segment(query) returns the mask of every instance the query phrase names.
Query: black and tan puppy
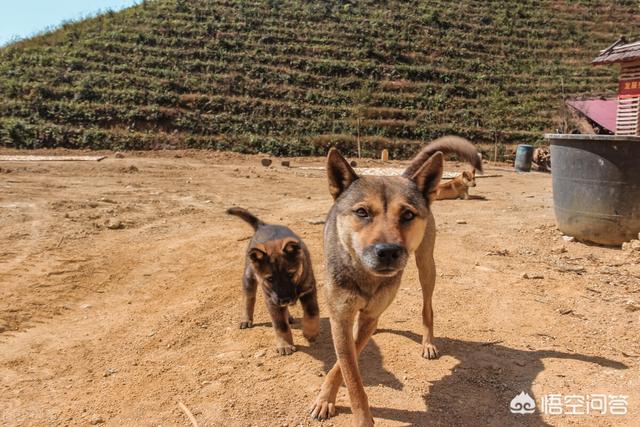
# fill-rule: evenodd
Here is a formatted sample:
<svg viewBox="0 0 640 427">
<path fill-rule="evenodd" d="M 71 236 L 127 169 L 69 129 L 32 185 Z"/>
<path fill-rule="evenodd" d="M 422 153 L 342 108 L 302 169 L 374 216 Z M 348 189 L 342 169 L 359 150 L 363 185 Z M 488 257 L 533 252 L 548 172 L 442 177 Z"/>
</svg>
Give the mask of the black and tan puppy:
<svg viewBox="0 0 640 427">
<path fill-rule="evenodd" d="M 311 409 L 312 418 L 325 419 L 335 414 L 335 400 L 343 379 L 347 387 L 356 426 L 372 426 L 373 420 L 356 359 L 376 329 L 379 317 L 396 295 L 405 266 L 411 254 L 415 253 L 423 296 L 423 357 L 430 359 L 438 356 L 433 341 L 433 312 L 431 302 L 435 281 L 435 265 L 433 255 L 435 239 L 435 221 L 430 209 L 430 203 L 434 196 L 443 171 L 443 153 L 451 152 L 456 153 L 481 171 L 482 165 L 474 146 L 465 139 L 451 136 L 441 138 L 428 145 L 415 157 L 402 176 L 392 177 L 358 177 L 347 161 L 334 148 L 328 153 L 327 168 L 330 192 L 335 201 L 328 215 L 324 232 L 325 261 L 328 277 L 324 287 L 329 311 L 332 334 L 338 361 L 329 372 Z"/>
<path fill-rule="evenodd" d="M 313 273 L 310 255 L 304 243 L 295 233 L 285 226 L 266 224 L 243 208 L 229 208 L 226 213 L 240 217 L 256 230 L 247 248 L 245 268 L 243 278 L 243 316 L 240 325 L 241 329 L 252 328 L 257 287 L 261 286 L 276 335 L 276 351 L 282 355 L 289 355 L 296 351 L 291 333 L 288 306 L 293 305 L 300 299 L 303 310 L 302 328 L 304 337 L 310 341 L 314 341 L 319 333 L 319 312 L 315 279 Z"/>
</svg>

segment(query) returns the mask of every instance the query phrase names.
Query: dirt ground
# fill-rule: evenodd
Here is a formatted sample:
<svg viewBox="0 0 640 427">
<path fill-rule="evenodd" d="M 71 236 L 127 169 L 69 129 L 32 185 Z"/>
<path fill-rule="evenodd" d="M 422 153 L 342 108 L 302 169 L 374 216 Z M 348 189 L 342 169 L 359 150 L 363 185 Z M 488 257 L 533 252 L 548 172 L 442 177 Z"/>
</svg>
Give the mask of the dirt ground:
<svg viewBox="0 0 640 427">
<path fill-rule="evenodd" d="M 320 288 L 323 284 L 322 221 L 331 204 L 323 171 L 302 169 L 298 166 L 322 166 L 322 159 L 292 159 L 292 167 L 262 167 L 257 156 L 192 151 L 130 154 L 97 162 L 0 163 L 0 425 L 70 425 L 189 426 L 178 402 L 190 409 L 201 426 L 349 426 L 350 412 L 345 388 L 338 394 L 338 417 L 322 423 L 310 420 L 306 412 L 335 358 L 322 292 L 320 296 L 322 328 L 320 340 L 309 346 L 296 323 L 293 336 L 299 351 L 288 357 L 276 356 L 270 322 L 260 294 L 253 329 L 239 330 L 242 264 L 250 227 L 223 211 L 234 204 L 248 208 L 268 222 L 287 223 L 305 239 L 311 251 Z M 550 175 L 536 173 L 524 174 L 488 167 L 486 172 L 502 176 L 481 178 L 473 192 L 488 200 L 437 201 L 433 207 L 438 225 L 436 248 L 437 282 L 434 301 L 437 342 L 442 356 L 433 362 L 420 358 L 421 293 L 414 264 L 407 268 L 396 300 L 381 319 L 380 328 L 361 357 L 361 369 L 377 426 L 467 425 L 640 425 L 640 259 L 632 252 L 565 241 L 554 225 Z M 540 413 L 541 398 L 551 394 L 584 396 L 598 394 L 627 396 L 628 415 L 553 415 Z M 533 414 L 510 414 L 509 403 L 522 390 L 532 395 L 539 409 Z M 449 162 L 446 170 L 459 170 L 460 166 Z"/>
</svg>

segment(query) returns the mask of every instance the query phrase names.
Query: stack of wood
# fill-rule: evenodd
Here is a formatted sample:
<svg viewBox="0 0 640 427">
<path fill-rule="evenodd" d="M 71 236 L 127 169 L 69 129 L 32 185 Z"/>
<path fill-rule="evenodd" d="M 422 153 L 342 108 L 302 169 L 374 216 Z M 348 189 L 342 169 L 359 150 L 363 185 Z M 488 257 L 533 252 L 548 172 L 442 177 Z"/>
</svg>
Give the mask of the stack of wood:
<svg viewBox="0 0 640 427">
<path fill-rule="evenodd" d="M 550 151 L 548 147 L 542 147 L 534 149 L 532 164 L 534 169 L 538 171 L 547 172 L 551 172 L 551 158 Z"/>
</svg>

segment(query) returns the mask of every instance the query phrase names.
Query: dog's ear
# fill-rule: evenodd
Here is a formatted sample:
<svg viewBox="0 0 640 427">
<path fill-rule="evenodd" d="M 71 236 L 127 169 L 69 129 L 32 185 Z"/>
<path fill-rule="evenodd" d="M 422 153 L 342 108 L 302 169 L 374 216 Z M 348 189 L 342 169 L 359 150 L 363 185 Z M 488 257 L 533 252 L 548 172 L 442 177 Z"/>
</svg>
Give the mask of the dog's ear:
<svg viewBox="0 0 640 427">
<path fill-rule="evenodd" d="M 437 152 L 429 158 L 410 178 L 416 185 L 418 189 L 424 196 L 428 200 L 430 200 L 438 185 L 441 179 L 444 167 L 444 158 L 442 152 Z"/>
<path fill-rule="evenodd" d="M 263 251 L 259 249 L 254 247 L 249 250 L 248 255 L 251 261 L 255 263 L 256 264 L 260 264 L 266 257 L 266 253 Z"/>
<path fill-rule="evenodd" d="M 329 191 L 335 201 L 358 177 L 347 161 L 335 148 L 331 148 L 328 154 L 327 161 L 327 171 L 329 186 Z"/>
</svg>

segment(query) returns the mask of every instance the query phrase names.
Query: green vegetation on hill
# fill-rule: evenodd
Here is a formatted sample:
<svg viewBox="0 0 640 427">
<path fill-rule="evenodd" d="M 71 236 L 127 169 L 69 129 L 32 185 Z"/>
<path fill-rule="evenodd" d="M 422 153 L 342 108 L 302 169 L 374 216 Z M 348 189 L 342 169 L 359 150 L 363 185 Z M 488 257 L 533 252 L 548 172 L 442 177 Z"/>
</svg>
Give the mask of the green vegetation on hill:
<svg viewBox="0 0 640 427">
<path fill-rule="evenodd" d="M 329 145 L 336 145 L 353 155 L 359 134 L 365 155 L 387 146 L 394 156 L 407 156 L 416 150 L 420 142 L 451 132 L 484 143 L 539 142 L 542 133 L 559 126 L 563 97 L 613 92 L 616 87 L 616 67 L 592 67 L 589 60 L 623 33 L 632 38 L 640 34 L 637 1 L 465 0 L 404 1 L 222 0 L 150 0 L 121 12 L 104 14 L 0 49 L 0 145 L 23 148 L 51 147 L 137 149 L 197 147 L 285 155 L 324 154 Z"/>
</svg>

